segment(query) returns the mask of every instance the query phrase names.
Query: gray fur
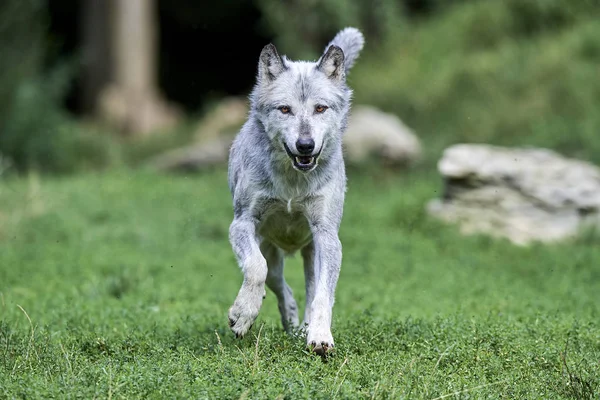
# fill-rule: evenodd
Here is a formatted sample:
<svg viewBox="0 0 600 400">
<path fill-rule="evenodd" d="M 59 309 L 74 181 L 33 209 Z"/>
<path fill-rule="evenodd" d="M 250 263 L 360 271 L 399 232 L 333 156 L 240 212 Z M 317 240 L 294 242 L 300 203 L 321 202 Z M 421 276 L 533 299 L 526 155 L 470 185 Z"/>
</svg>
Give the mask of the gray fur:
<svg viewBox="0 0 600 400">
<path fill-rule="evenodd" d="M 341 265 L 342 249 L 338 236 L 343 210 L 346 180 L 342 148 L 342 136 L 346 127 L 352 93 L 345 83 L 345 75 L 356 59 L 364 43 L 363 35 L 355 28 L 346 28 L 337 35 L 317 62 L 292 61 L 280 56 L 273 45 L 266 45 L 259 58 L 257 82 L 250 96 L 251 104 L 249 118 L 237 136 L 231 148 L 229 162 L 229 186 L 233 197 L 234 219 L 230 227 L 230 242 L 244 276 L 243 284 L 229 313 L 230 325 L 236 336 L 243 336 L 252 326 L 260 309 L 266 284 L 276 294 L 284 327 L 289 331 L 298 326 L 298 309 L 291 290 L 283 278 L 283 256 L 300 250 L 304 260 L 307 300 L 303 325 L 306 330 L 307 342 L 316 352 L 323 354 L 335 344 L 330 331 L 335 290 Z M 312 155 L 300 158 L 295 142 L 301 137 L 314 139 L 315 147 Z"/>
<path fill-rule="evenodd" d="M 329 43 L 325 49 L 325 53 L 330 46 L 334 45 L 342 49 L 344 54 L 344 58 L 345 70 L 348 71 L 352 67 L 364 45 L 364 38 L 360 31 L 352 27 L 347 27 L 338 33 L 333 40 Z"/>
</svg>

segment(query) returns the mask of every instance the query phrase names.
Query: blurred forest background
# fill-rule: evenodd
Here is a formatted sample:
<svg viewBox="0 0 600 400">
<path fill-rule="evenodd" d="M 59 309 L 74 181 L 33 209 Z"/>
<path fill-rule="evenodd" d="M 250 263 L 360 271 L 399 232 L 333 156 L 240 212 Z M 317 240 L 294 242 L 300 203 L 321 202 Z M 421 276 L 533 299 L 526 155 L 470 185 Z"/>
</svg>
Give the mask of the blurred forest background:
<svg viewBox="0 0 600 400">
<path fill-rule="evenodd" d="M 277 0 L 225 0 L 217 3 L 192 0 L 5 0 L 0 3 L 0 171 L 14 173 L 32 168 L 49 174 L 140 164 L 154 154 L 189 143 L 198 121 L 221 97 L 246 95 L 253 85 L 258 56 L 265 43 L 272 42 L 288 57 L 316 59 L 329 39 L 343 26 L 357 26 L 366 34 L 366 50 L 348 79 L 355 92 L 355 103 L 369 104 L 399 116 L 422 139 L 426 164 L 437 159 L 444 147 L 457 142 L 481 142 L 505 145 L 536 145 L 555 149 L 564 154 L 600 163 L 600 8 L 597 0 L 359 0 L 355 1 Z"/>
</svg>

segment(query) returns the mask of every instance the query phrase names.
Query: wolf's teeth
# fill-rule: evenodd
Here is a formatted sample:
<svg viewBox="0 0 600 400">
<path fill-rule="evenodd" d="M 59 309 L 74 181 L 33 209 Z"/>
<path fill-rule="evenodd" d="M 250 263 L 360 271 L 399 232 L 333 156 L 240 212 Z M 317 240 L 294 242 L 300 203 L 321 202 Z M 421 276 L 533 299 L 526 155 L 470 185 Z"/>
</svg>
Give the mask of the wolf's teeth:
<svg viewBox="0 0 600 400">
<path fill-rule="evenodd" d="M 295 157 L 295 161 L 299 164 L 300 164 L 300 160 L 299 157 Z"/>
</svg>

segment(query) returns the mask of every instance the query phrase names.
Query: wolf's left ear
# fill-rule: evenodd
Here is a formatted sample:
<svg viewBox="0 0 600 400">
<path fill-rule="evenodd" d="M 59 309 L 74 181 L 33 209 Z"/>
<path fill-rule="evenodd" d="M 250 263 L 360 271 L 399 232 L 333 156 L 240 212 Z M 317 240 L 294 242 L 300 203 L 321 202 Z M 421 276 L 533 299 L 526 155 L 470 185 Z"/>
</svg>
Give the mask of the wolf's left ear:
<svg viewBox="0 0 600 400">
<path fill-rule="evenodd" d="M 333 80 L 339 81 L 343 81 L 345 78 L 344 54 L 341 48 L 335 45 L 331 45 L 326 52 L 322 57 L 317 67 L 321 71 L 328 77 Z"/>
<path fill-rule="evenodd" d="M 285 70 L 285 67 L 282 60 L 277 51 L 276 47 L 272 44 L 267 44 L 261 52 L 259 61 L 258 76 L 260 82 L 268 82 L 272 81 L 280 74 Z"/>
</svg>

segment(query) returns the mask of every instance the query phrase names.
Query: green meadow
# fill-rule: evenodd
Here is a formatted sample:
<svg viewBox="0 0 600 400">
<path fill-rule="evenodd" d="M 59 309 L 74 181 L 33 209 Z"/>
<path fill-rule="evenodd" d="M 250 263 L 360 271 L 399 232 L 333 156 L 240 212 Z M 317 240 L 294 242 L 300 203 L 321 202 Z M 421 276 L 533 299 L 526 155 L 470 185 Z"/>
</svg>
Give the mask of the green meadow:
<svg viewBox="0 0 600 400">
<path fill-rule="evenodd" d="M 242 279 L 226 236 L 232 213 L 224 169 L 192 177 L 158 175 L 125 171 L 41 180 L 35 176 L 1 181 L 0 195 L 0 397 L 7 398 L 398 398 L 488 398 L 567 399 L 596 398 L 600 392 L 600 304 L 600 242 L 591 234 L 561 245 L 521 247 L 479 236 L 462 237 L 455 228 L 433 221 L 425 214 L 423 204 L 439 194 L 440 185 L 434 175 L 422 169 L 401 175 L 374 170 L 351 172 L 341 238 L 345 254 L 334 310 L 333 332 L 337 351 L 326 362 L 306 350 L 304 338 L 285 335 L 280 325 L 275 296 L 269 292 L 250 335 L 238 341 L 227 328 L 227 310 L 235 298 Z M 303 274 L 299 258 L 288 259 L 285 273 L 301 305 L 304 301 Z"/>
</svg>

